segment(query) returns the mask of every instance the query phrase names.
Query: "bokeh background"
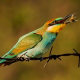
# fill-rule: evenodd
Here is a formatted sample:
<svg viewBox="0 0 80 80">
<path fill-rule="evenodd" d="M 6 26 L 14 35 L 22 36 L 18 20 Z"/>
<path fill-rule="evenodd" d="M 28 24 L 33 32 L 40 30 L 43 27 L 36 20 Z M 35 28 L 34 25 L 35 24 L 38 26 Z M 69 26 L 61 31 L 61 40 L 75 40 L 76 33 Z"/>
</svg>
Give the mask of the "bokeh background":
<svg viewBox="0 0 80 80">
<path fill-rule="evenodd" d="M 42 26 L 45 22 L 53 18 L 59 17 L 63 17 L 69 14 L 73 13 L 77 13 L 76 15 L 78 20 L 79 20 L 78 22 L 68 24 L 59 34 L 56 40 L 53 45 L 53 49 L 52 53 L 55 54 L 71 53 L 74 52 L 73 49 L 74 47 L 79 53 L 80 51 L 80 15 L 80 0 L 0 0 L 0 56 L 1 56 L 10 50 L 17 41 L 18 41 L 19 37 Z M 62 61 L 57 60 L 53 61 L 55 60 L 50 61 L 46 68 L 43 68 L 44 63 L 45 65 L 46 60 L 41 62 L 37 61 L 23 62 L 18 62 L 13 64 L 9 66 L 4 67 L 0 67 L 0 80 L 80 80 L 80 68 L 78 68 L 78 57 L 75 57 L 72 56 L 68 57 L 61 57 Z M 48 56 L 49 52 L 45 55 L 43 56 Z"/>
</svg>

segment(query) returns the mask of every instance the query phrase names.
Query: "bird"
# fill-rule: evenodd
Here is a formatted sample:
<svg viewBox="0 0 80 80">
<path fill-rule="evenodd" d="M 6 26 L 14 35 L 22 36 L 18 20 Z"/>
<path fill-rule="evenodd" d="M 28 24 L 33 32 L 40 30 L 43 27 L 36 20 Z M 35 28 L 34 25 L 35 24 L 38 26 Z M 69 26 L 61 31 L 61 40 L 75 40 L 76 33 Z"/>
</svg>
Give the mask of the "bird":
<svg viewBox="0 0 80 80">
<path fill-rule="evenodd" d="M 74 19 L 74 14 L 71 14 L 64 17 L 65 18 L 60 17 L 53 19 L 50 20 L 46 22 L 43 26 L 38 29 L 35 30 L 31 32 L 26 34 L 19 38 L 18 42 L 11 48 L 9 52 L 8 52 L 4 55 L 1 57 L 5 59 L 0 59 L 0 66 L 6 66 L 11 64 L 15 62 L 16 61 L 12 60 L 11 61 L 4 58 L 8 58 L 10 59 L 15 58 L 19 58 L 21 57 L 30 59 L 31 58 L 41 58 L 42 61 L 42 57 L 46 52 L 47 54 L 47 52 L 50 48 L 55 40 L 58 34 L 66 25 L 66 24 L 77 21 Z M 69 19 L 70 17 L 70 20 L 67 21 L 67 19 Z"/>
</svg>

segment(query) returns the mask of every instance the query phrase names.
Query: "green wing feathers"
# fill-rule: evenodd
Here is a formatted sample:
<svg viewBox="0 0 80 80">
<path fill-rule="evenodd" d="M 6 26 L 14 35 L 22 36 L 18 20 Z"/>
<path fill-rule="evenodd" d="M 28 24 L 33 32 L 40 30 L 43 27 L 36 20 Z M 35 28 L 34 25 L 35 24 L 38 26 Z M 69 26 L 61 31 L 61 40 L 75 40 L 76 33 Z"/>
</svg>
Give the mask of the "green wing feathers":
<svg viewBox="0 0 80 80">
<path fill-rule="evenodd" d="M 26 35 L 25 37 L 21 37 L 15 46 L 7 53 L 3 56 L 1 57 L 7 58 L 11 58 L 15 57 L 19 54 L 25 51 L 34 47 L 42 40 L 42 36 L 39 34 L 33 33 L 31 34 L 27 35 L 29 36 Z M 3 65 L 1 64 L 8 65 L 12 63 L 12 62 L 16 62 L 14 61 L 9 62 L 11 61 L 7 61 L 4 59 L 5 60 L 0 60 L 0 64 Z"/>
<path fill-rule="evenodd" d="M 33 48 L 34 47 L 42 40 L 42 36 L 38 34 L 34 34 L 36 33 L 29 35 L 20 40 L 20 41 L 12 51 L 13 53 L 17 54 L 29 49 Z"/>
</svg>

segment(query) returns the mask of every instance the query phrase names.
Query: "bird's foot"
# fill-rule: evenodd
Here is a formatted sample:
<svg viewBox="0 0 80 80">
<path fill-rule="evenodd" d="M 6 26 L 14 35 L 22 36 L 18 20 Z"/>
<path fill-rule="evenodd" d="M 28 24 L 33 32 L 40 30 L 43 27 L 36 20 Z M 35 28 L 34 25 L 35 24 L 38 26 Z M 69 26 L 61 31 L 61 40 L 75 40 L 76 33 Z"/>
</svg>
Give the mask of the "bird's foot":
<svg viewBox="0 0 80 80">
<path fill-rule="evenodd" d="M 22 61 L 30 61 L 30 58 L 20 57 L 18 57 L 17 60 Z"/>
<path fill-rule="evenodd" d="M 25 58 L 25 60 L 29 62 L 30 60 L 30 58 Z"/>
<path fill-rule="evenodd" d="M 23 57 L 18 57 L 17 59 L 20 61 L 24 61 L 26 59 Z"/>
</svg>

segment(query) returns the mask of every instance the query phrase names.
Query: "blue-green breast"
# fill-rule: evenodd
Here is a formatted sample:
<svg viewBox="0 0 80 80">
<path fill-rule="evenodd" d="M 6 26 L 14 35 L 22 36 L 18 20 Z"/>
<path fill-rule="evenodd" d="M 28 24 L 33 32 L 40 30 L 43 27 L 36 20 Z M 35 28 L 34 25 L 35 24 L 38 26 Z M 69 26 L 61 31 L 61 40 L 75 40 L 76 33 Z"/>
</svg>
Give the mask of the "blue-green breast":
<svg viewBox="0 0 80 80">
<path fill-rule="evenodd" d="M 35 47 L 29 50 L 28 49 L 26 55 L 30 57 L 42 57 L 42 55 L 46 53 L 49 49 L 53 43 L 57 36 L 57 34 L 53 33 L 45 32 L 42 37 L 43 37 L 42 41 L 38 43 Z"/>
</svg>

